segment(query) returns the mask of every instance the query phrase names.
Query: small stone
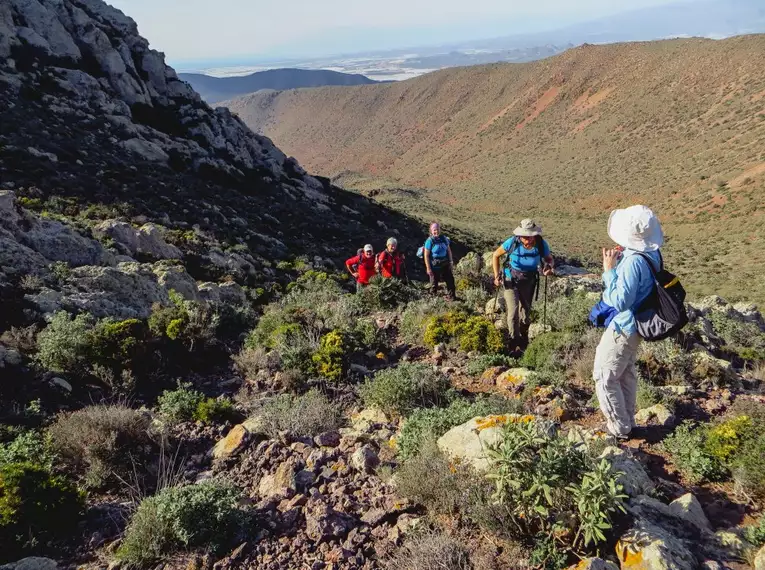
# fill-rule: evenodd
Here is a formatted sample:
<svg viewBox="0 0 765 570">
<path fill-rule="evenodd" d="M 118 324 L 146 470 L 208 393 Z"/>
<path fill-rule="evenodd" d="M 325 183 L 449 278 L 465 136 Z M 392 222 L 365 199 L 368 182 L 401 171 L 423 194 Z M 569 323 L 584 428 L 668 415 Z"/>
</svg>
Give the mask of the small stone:
<svg viewBox="0 0 765 570">
<path fill-rule="evenodd" d="M 486 368 L 479 378 L 479 383 L 484 386 L 488 387 L 492 387 L 497 385 L 498 379 L 507 369 L 506 367 L 498 366 Z"/>
<path fill-rule="evenodd" d="M 498 388 L 514 393 L 522 393 L 531 374 L 531 371 L 525 368 L 511 368 L 503 372 L 496 378 L 495 383 Z"/>
<path fill-rule="evenodd" d="M 373 508 L 365 513 L 361 518 L 362 522 L 364 522 L 372 526 L 376 526 L 384 520 L 388 514 L 385 510 L 377 508 Z"/>
<path fill-rule="evenodd" d="M 70 383 L 63 379 L 59 377 L 55 377 L 50 380 L 50 384 L 58 387 L 69 393 L 71 393 L 73 389 Z"/>
<path fill-rule="evenodd" d="M 359 471 L 366 472 L 372 472 L 379 464 L 379 457 L 372 447 L 368 445 L 364 445 L 353 454 L 351 458 L 351 465 Z"/>
<path fill-rule="evenodd" d="M 635 420 L 637 424 L 642 426 L 653 425 L 665 427 L 672 427 L 675 423 L 675 416 L 667 407 L 662 404 L 657 404 L 655 405 L 638 411 L 635 416 Z"/>
<path fill-rule="evenodd" d="M 325 432 L 319 435 L 314 438 L 314 442 L 319 446 L 324 447 L 336 447 L 340 445 L 341 436 L 339 432 L 333 430 L 334 431 Z"/>
<path fill-rule="evenodd" d="M 297 487 L 295 470 L 292 462 L 286 461 L 279 464 L 275 473 L 266 475 L 262 477 L 258 488 L 260 496 L 265 498 L 276 497 L 288 497 L 293 494 Z"/>
</svg>

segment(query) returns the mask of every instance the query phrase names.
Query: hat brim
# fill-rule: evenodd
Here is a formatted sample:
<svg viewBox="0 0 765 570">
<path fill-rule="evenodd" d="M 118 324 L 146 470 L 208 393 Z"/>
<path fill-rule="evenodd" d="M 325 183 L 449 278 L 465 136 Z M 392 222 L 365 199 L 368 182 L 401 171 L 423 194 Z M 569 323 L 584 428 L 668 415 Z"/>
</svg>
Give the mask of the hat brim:
<svg viewBox="0 0 765 570">
<path fill-rule="evenodd" d="M 531 229 L 525 229 L 518 226 L 513 232 L 514 235 L 520 237 L 533 237 L 542 235 L 541 228 L 536 227 Z"/>
<path fill-rule="evenodd" d="M 650 233 L 644 236 L 639 237 L 634 234 L 629 226 L 630 218 L 630 214 L 624 209 L 618 209 L 611 212 L 608 223 L 608 235 L 613 241 L 624 248 L 642 252 L 649 252 L 658 250 L 663 244 L 664 239 L 660 225 L 656 224 Z"/>
</svg>

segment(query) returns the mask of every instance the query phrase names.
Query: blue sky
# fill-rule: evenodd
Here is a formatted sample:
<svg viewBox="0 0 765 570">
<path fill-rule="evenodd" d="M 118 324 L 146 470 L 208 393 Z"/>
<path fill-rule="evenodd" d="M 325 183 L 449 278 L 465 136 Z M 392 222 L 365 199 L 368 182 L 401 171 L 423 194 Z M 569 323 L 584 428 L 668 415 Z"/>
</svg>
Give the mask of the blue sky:
<svg viewBox="0 0 765 570">
<path fill-rule="evenodd" d="M 171 63 L 204 60 L 220 60 L 247 56 L 280 57 L 303 57 L 444 43 L 547 30 L 624 11 L 671 3 L 678 0 L 476 0 L 213 0 L 106 0 L 137 21 L 141 34 L 149 40 L 153 48 L 163 51 Z"/>
</svg>

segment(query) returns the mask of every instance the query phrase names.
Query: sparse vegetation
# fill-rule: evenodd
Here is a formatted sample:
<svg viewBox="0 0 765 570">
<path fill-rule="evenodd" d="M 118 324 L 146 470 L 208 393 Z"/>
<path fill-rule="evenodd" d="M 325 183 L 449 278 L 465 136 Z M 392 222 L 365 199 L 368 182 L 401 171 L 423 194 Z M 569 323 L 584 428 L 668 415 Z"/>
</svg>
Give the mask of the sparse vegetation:
<svg viewBox="0 0 765 570">
<path fill-rule="evenodd" d="M 402 363 L 396 367 L 383 370 L 375 374 L 374 378 L 368 381 L 361 387 L 360 394 L 367 406 L 376 406 L 387 413 L 395 415 L 403 415 L 409 413 L 417 407 L 425 407 L 437 404 L 444 399 L 444 395 L 449 386 L 448 378 L 424 364 Z"/>
<path fill-rule="evenodd" d="M 263 424 L 265 432 L 272 437 L 277 437 L 281 431 L 286 431 L 298 436 L 313 436 L 326 431 L 337 429 L 342 423 L 340 411 L 327 397 L 317 390 L 312 390 L 303 395 L 297 396 L 286 394 L 278 396 L 264 403 L 258 412 Z"/>
</svg>

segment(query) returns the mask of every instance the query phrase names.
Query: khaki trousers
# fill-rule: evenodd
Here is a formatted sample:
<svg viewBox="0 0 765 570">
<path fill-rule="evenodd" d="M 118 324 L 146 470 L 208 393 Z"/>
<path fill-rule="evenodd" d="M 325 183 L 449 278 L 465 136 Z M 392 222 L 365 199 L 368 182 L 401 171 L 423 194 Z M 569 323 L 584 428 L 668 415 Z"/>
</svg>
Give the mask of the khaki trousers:
<svg viewBox="0 0 765 570">
<path fill-rule="evenodd" d="M 636 332 L 630 335 L 620 334 L 610 326 L 604 333 L 596 350 L 593 373 L 600 408 L 606 419 L 608 431 L 616 436 L 629 434 L 635 425 L 634 418 L 636 409 L 637 383 L 636 361 L 640 338 Z"/>
<path fill-rule="evenodd" d="M 522 281 L 518 281 L 515 286 L 511 286 L 509 281 L 505 280 L 505 287 L 503 295 L 506 303 L 508 331 L 511 343 L 520 343 L 524 344 L 523 349 L 528 341 L 528 332 L 530 324 L 530 314 L 536 283 L 537 282 L 533 279 Z"/>
</svg>

